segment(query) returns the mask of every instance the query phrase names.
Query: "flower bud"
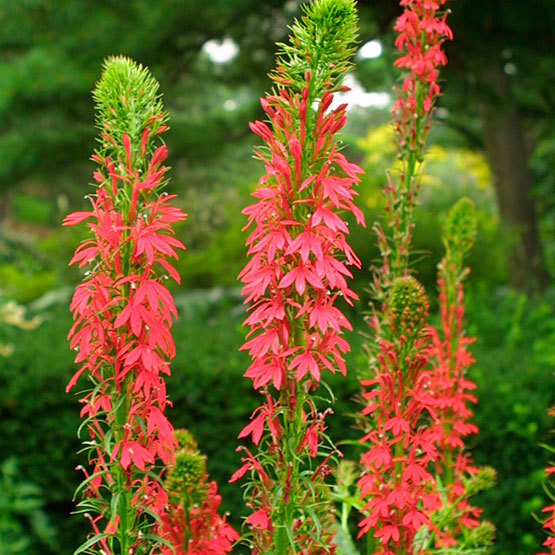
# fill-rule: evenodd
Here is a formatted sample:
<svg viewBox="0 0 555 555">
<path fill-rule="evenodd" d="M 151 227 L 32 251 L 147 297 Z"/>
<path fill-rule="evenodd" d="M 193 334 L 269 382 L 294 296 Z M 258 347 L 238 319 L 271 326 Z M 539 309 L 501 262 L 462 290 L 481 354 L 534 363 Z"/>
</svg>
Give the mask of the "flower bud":
<svg viewBox="0 0 555 555">
<path fill-rule="evenodd" d="M 178 451 L 185 450 L 194 451 L 198 451 L 198 446 L 197 442 L 191 433 L 184 428 L 174 430 L 174 435 L 178 443 Z"/>
<path fill-rule="evenodd" d="M 410 333 L 419 331 L 424 324 L 428 314 L 428 303 L 424 288 L 413 276 L 406 276 L 395 279 L 391 288 L 390 295 L 390 299 L 391 323 L 394 329 L 406 331 Z"/>
<path fill-rule="evenodd" d="M 178 440 L 179 446 L 175 453 L 175 463 L 168 465 L 167 470 L 166 478 L 164 486 L 170 498 L 174 498 L 175 502 L 183 502 L 186 498 L 194 504 L 201 504 L 205 497 L 206 491 L 205 485 L 206 473 L 206 458 L 198 449 L 196 441 L 190 433 L 185 429 L 181 429 L 174 432 L 176 439 Z"/>
<path fill-rule="evenodd" d="M 453 206 L 449 212 L 443 227 L 443 240 L 448 251 L 457 251 L 462 256 L 468 252 L 472 246 L 476 237 L 477 225 L 474 204 L 469 198 L 463 197 Z"/>
</svg>

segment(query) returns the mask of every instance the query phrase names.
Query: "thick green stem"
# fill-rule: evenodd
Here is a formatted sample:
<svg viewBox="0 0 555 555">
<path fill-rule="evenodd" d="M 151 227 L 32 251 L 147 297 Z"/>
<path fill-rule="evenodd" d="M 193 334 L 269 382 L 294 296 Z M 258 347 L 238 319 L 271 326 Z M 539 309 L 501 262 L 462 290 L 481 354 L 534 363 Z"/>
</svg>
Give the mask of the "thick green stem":
<svg viewBox="0 0 555 555">
<path fill-rule="evenodd" d="M 299 463 L 298 456 L 295 452 L 296 446 L 300 443 L 303 432 L 302 412 L 305 400 L 305 395 L 294 376 L 289 376 L 290 388 L 298 387 L 294 393 L 295 406 L 291 409 L 290 402 L 294 392 L 290 389 L 284 389 L 281 393 L 281 402 L 284 409 L 282 413 L 283 419 L 283 433 L 281 437 L 281 451 L 283 455 L 280 482 L 282 492 L 278 500 L 277 518 L 274 522 L 275 531 L 275 541 L 276 553 L 289 553 L 290 542 L 287 529 L 292 530 L 293 522 L 296 509 L 298 488 L 297 479 L 299 472 Z M 292 315 L 293 325 L 293 333 L 291 338 L 292 346 L 303 346 L 304 340 L 304 332 L 302 321 L 294 320 Z"/>
</svg>

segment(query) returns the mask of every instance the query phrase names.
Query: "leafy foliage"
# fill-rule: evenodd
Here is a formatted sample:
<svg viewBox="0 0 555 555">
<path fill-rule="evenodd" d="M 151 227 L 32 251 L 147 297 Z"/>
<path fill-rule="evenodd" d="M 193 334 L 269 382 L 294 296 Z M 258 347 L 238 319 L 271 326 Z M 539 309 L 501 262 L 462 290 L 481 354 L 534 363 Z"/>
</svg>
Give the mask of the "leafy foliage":
<svg viewBox="0 0 555 555">
<path fill-rule="evenodd" d="M 550 308 L 550 297 L 533 299 L 512 291 L 498 291 L 493 294 L 482 288 L 467 296 L 467 310 L 470 334 L 478 338 L 472 348 L 477 362 L 470 371 L 470 376 L 477 384 L 476 395 L 479 399 L 474 419 L 480 430 L 470 447 L 477 465 L 492 465 L 498 473 L 497 486 L 475 497 L 477 505 L 484 507 L 484 517 L 496 526 L 496 541 L 490 553 L 502 555 L 508 552 L 518 555 L 525 555 L 540 549 L 542 538 L 541 527 L 530 520 L 531 513 L 539 511 L 543 505 L 542 482 L 548 455 L 539 443 L 548 440 L 549 418 L 545 409 L 554 402 L 555 379 L 550 370 L 554 365 L 552 343 L 555 332 L 555 319 Z"/>
<path fill-rule="evenodd" d="M 3 460 L 0 464 L 0 544 L 3 555 L 23 555 L 28 554 L 30 550 L 48 547 L 52 549 L 59 549 L 59 545 L 55 536 L 55 532 L 44 510 L 44 503 L 41 489 L 34 484 L 22 481 L 18 473 L 17 461 L 14 457 Z"/>
</svg>

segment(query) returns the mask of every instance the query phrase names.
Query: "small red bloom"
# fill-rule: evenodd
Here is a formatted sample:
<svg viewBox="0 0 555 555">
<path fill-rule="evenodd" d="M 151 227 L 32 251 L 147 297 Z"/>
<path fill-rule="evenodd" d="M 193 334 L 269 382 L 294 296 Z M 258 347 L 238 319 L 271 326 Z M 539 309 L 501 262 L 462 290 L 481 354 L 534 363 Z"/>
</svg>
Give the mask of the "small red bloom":
<svg viewBox="0 0 555 555">
<path fill-rule="evenodd" d="M 263 509 L 259 509 L 250 515 L 245 521 L 245 523 L 250 524 L 255 527 L 257 527 L 263 530 L 268 529 L 269 525 L 269 520 L 267 512 Z"/>
</svg>

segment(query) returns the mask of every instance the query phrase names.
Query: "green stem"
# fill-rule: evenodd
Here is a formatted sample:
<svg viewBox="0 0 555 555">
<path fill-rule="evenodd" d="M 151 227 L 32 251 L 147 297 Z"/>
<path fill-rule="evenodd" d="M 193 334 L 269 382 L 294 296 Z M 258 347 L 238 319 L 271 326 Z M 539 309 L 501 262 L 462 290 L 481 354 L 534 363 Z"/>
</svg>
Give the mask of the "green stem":
<svg viewBox="0 0 555 555">
<path fill-rule="evenodd" d="M 444 465 L 445 475 L 445 485 L 446 487 L 453 482 L 454 477 L 453 468 L 453 458 L 452 451 L 448 448 L 445 454 L 445 461 Z"/>
<path fill-rule="evenodd" d="M 457 308 L 456 304 L 457 298 L 457 285 L 456 276 L 459 269 L 452 266 L 447 258 L 444 262 L 444 278 L 446 302 L 446 306 L 450 336 L 449 341 L 448 376 L 450 379 L 454 377 L 457 352 L 459 344 L 459 336 L 457 328 Z M 447 447 L 444 457 L 444 467 L 445 483 L 446 487 L 453 482 L 454 478 L 453 465 L 453 450 Z M 453 416 L 450 408 L 448 414 L 448 419 Z"/>
<path fill-rule="evenodd" d="M 121 551 L 122 554 L 127 554 L 129 550 L 129 530 L 128 515 L 130 511 L 130 498 L 124 469 L 121 466 L 120 462 L 117 458 L 112 464 L 112 468 L 116 475 L 116 481 L 117 489 L 115 493 L 120 495 L 117 506 L 117 514 L 119 518 L 118 532 Z M 127 393 L 127 380 L 125 380 L 118 395 L 122 396 L 123 400 L 115 412 L 113 424 L 114 431 L 114 435 L 116 442 L 123 441 L 124 436 L 123 429 L 127 419 L 128 407 L 129 401 Z M 110 516 L 114 518 L 115 514 Z"/>
<path fill-rule="evenodd" d="M 408 138 L 409 152 L 407 157 L 403 149 L 399 154 L 399 159 L 404 162 L 403 183 L 401 187 L 397 192 L 397 198 L 391 199 L 400 203 L 395 212 L 399 222 L 391 221 L 394 232 L 392 251 L 396 254 L 392 266 L 393 278 L 403 276 L 406 272 L 409 261 L 409 235 L 413 217 L 413 209 L 416 193 L 414 183 L 418 178 L 417 163 L 422 155 L 421 149 L 424 139 L 422 124 L 422 116 L 420 116 L 420 108 L 422 104 L 422 88 L 417 80 L 415 84 L 416 108 L 416 116 L 414 124 L 414 139 Z M 402 245 L 404 238 L 407 245 Z M 409 198 L 410 192 L 414 198 Z"/>
</svg>

